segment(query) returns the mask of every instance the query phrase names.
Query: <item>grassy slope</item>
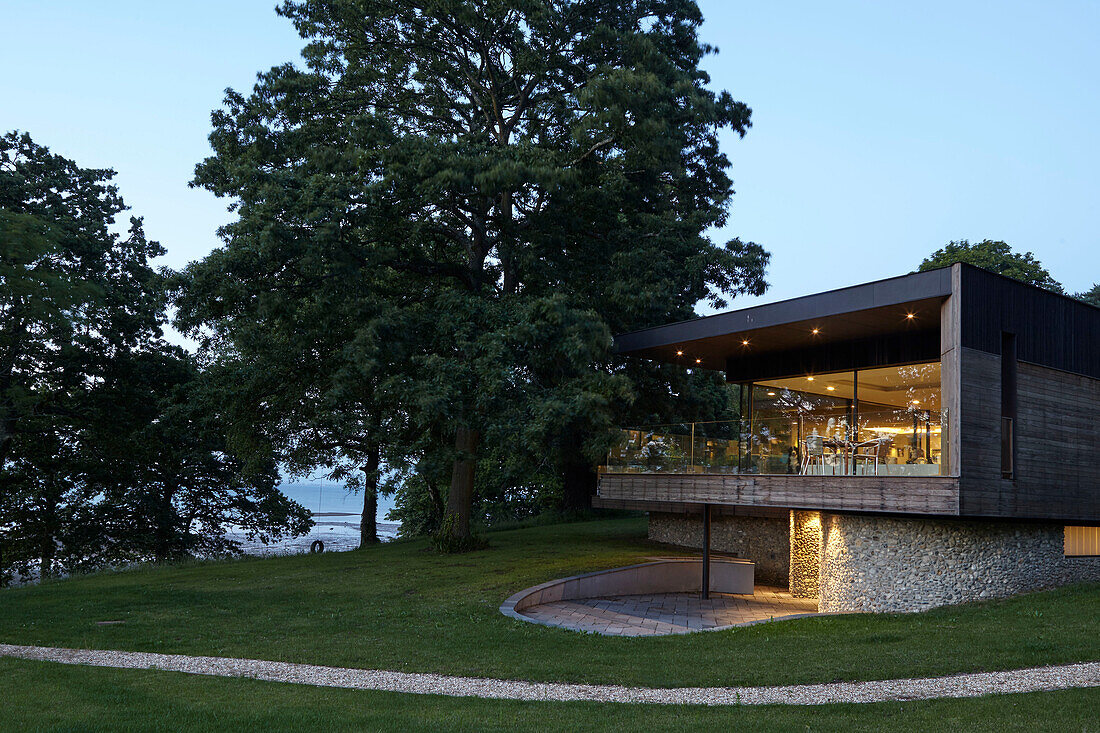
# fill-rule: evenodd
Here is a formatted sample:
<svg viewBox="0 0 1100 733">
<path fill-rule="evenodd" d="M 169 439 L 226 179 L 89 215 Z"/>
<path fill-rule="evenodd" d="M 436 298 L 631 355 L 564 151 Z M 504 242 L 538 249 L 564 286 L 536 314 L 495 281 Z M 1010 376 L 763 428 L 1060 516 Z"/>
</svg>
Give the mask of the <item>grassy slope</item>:
<svg viewBox="0 0 1100 733">
<path fill-rule="evenodd" d="M 1009 600 L 942 609 L 918 615 L 856 615 L 816 618 L 687 636 L 633 639 L 590 636 L 515 621 L 498 614 L 498 605 L 514 591 L 552 578 L 633 562 L 662 551 L 644 543 L 644 520 L 630 519 L 539 527 L 494 533 L 490 550 L 446 558 L 425 551 L 421 542 L 395 543 L 361 552 L 202 564 L 109 573 L 0 592 L 0 642 L 249 657 L 335 665 L 515 678 L 669 686 L 791 683 L 933 675 L 1100 659 L 1097 623 L 1100 613 L 1100 585 L 1080 586 Z M 101 620 L 125 620 L 121 625 L 96 626 Z"/>
<path fill-rule="evenodd" d="M 5 693 L 0 703 L 0 730 L 377 730 L 547 730 L 549 720 L 555 730 L 661 730 L 712 729 L 868 731 L 889 730 L 1052 731 L 1097 731 L 1100 689 L 922 702 L 822 706 L 810 708 L 787 706 L 708 708 L 579 703 L 524 703 L 327 689 L 235 679 L 208 678 L 171 673 L 73 667 L 0 658 L 0 673 Z"/>
</svg>

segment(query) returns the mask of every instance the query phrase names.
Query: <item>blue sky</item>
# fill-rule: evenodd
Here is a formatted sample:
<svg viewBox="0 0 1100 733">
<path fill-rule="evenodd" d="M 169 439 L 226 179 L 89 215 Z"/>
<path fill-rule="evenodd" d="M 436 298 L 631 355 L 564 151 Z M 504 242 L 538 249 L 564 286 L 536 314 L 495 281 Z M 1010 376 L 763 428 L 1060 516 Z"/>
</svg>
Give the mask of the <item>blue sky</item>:
<svg viewBox="0 0 1100 733">
<path fill-rule="evenodd" d="M 705 62 L 716 88 L 726 88 L 753 108 L 753 128 L 743 141 L 730 134 L 724 142 L 737 186 L 729 226 L 714 238 L 741 237 L 759 242 L 772 252 L 771 289 L 762 299 L 738 299 L 737 306 L 780 299 L 908 272 L 927 254 L 952 239 L 1003 239 L 1019 250 L 1032 250 L 1070 291 L 1081 291 L 1100 280 L 1100 49 L 1100 2 L 751 3 L 705 0 L 702 37 L 722 50 Z M 228 218 L 224 203 L 206 192 L 187 188 L 195 164 L 208 154 L 209 112 L 219 105 L 225 88 L 249 89 L 257 72 L 299 57 L 300 41 L 289 23 L 273 14 L 274 0 L 169 3 L 8 0 L 4 8 L 5 39 L 0 49 L 0 130 L 20 129 L 85 166 L 114 167 L 123 196 L 169 252 L 163 263 L 176 268 L 216 247 L 215 229 Z"/>
</svg>

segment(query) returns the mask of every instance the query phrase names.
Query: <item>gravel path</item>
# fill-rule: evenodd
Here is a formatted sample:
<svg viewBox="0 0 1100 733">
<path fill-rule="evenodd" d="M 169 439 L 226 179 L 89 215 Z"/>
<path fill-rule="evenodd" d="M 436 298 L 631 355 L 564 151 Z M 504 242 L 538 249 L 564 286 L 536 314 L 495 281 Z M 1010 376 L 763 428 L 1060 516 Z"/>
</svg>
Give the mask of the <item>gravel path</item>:
<svg viewBox="0 0 1100 733">
<path fill-rule="evenodd" d="M 116 651 L 82 650 L 0 644 L 0 656 L 73 664 L 116 668 L 151 669 L 341 688 L 531 701 L 592 701 L 625 703 L 722 705 L 868 703 L 888 701 L 975 697 L 988 694 L 1033 692 L 1085 687 L 1100 687 L 1100 662 L 933 678 L 765 687 L 653 688 L 516 681 L 375 670 L 339 668 L 271 661 Z"/>
</svg>

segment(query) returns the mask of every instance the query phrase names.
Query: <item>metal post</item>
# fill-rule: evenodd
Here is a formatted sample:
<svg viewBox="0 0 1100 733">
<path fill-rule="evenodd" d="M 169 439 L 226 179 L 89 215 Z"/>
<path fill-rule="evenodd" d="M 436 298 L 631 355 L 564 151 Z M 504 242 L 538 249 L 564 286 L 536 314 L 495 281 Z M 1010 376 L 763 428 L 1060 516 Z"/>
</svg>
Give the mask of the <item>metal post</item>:
<svg viewBox="0 0 1100 733">
<path fill-rule="evenodd" d="M 694 461 L 695 433 L 695 422 L 691 423 L 690 439 L 691 443 L 690 452 L 690 459 L 689 470 L 694 471 L 695 462 Z"/>
<path fill-rule="evenodd" d="M 703 504 L 703 549 L 702 572 L 702 599 L 709 599 L 710 553 L 710 504 Z"/>
</svg>

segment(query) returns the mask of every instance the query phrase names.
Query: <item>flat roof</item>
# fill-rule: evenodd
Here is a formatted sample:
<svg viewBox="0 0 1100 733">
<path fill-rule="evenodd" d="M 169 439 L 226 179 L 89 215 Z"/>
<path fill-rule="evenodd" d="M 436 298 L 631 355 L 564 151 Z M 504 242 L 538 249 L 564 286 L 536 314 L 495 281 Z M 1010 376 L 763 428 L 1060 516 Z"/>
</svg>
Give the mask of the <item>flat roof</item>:
<svg viewBox="0 0 1100 733">
<path fill-rule="evenodd" d="M 951 293 L 951 267 L 944 267 L 752 307 L 626 333 L 615 337 L 616 353 L 725 371 L 726 359 L 744 355 L 747 350 L 758 353 L 804 347 L 815 343 L 834 342 L 891 333 L 939 328 L 940 305 Z"/>
</svg>

